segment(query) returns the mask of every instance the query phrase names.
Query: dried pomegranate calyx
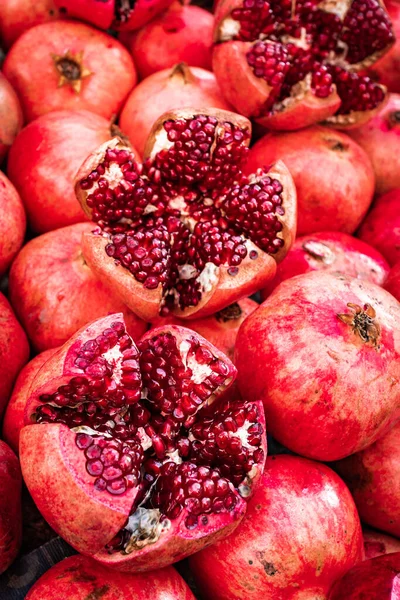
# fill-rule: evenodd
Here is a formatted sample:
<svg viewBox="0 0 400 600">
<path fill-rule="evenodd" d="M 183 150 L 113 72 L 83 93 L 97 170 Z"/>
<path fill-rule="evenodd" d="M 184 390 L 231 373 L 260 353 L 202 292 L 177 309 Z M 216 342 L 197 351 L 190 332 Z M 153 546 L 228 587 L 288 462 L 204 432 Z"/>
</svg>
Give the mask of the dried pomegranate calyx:
<svg viewBox="0 0 400 600">
<path fill-rule="evenodd" d="M 366 304 L 362 307 L 352 303 L 348 303 L 347 306 L 351 312 L 338 314 L 337 317 L 344 323 L 351 326 L 353 330 L 361 339 L 365 343 L 371 343 L 374 347 L 379 347 L 379 342 L 381 330 L 378 320 L 376 318 L 376 311 L 370 304 Z"/>
</svg>

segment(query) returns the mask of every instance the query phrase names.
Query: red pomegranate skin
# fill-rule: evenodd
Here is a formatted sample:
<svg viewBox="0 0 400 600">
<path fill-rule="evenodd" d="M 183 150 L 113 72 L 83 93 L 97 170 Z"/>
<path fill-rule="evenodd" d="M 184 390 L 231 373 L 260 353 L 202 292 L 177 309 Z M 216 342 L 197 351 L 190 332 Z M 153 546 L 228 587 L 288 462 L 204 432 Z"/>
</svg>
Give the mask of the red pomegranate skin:
<svg viewBox="0 0 400 600">
<path fill-rule="evenodd" d="M 125 574 L 110 570 L 87 557 L 76 555 L 67 558 L 55 565 L 40 578 L 26 596 L 26 600 L 54 600 L 64 597 L 70 600 L 165 600 L 195 600 L 194 596 L 185 582 L 175 569 L 171 567 L 156 570 L 151 573 L 151 577 L 147 574 Z"/>
<path fill-rule="evenodd" d="M 136 83 L 137 78 L 135 68 L 129 53 L 117 40 L 105 33 L 82 23 L 62 20 L 58 20 L 36 26 L 23 33 L 10 50 L 3 65 L 3 72 L 15 89 L 21 102 L 25 120 L 28 122 L 46 113 L 61 109 L 78 110 L 85 109 L 109 119 L 118 114 L 128 94 Z M 74 81 L 78 79 L 77 71 L 81 73 L 80 82 L 82 88 L 75 91 L 69 81 L 59 71 L 62 65 L 56 63 L 57 59 L 65 56 L 67 50 L 73 58 L 73 66 L 69 63 L 63 73 L 70 76 L 73 70 Z M 82 68 L 77 65 L 76 61 L 81 61 Z"/>
<path fill-rule="evenodd" d="M 128 331 L 135 341 L 146 331 L 147 324 L 126 307 L 94 274 L 85 262 L 81 249 L 82 234 L 91 232 L 96 226 L 92 223 L 80 223 L 56 230 L 35 238 L 25 245 L 13 263 L 9 280 L 9 294 L 11 303 L 25 329 L 34 348 L 39 352 L 62 345 L 79 329 L 94 319 L 117 312 L 123 312 Z"/>
<path fill-rule="evenodd" d="M 379 556 L 396 552 L 400 552 L 400 539 L 398 539 L 375 530 L 363 527 L 363 533 L 365 558 L 370 559 Z"/>
<path fill-rule="evenodd" d="M 363 558 L 363 545 L 361 527 L 354 503 L 348 490 L 340 478 L 327 466 L 299 457 L 279 455 L 268 457 L 263 477 L 245 516 L 238 528 L 229 538 L 203 550 L 190 558 L 190 566 L 203 597 L 215 600 L 303 600 L 325 600 L 333 583 L 350 568 Z"/>
<path fill-rule="evenodd" d="M 390 271 L 385 283 L 385 289 L 391 293 L 396 299 L 400 301 L 400 262 L 394 265 Z"/>
<path fill-rule="evenodd" d="M 329 597 L 329 600 L 400 600 L 400 552 L 385 556 L 380 556 L 364 562 L 354 567 L 339 581 L 335 585 Z"/>
<path fill-rule="evenodd" d="M 21 508 L 21 489 L 22 481 L 21 472 L 18 460 L 14 454 L 4 441 L 0 441 L 0 573 L 3 573 L 12 563 L 16 557 L 20 548 L 22 531 L 21 527 L 22 523 Z"/>
<path fill-rule="evenodd" d="M 54 111 L 42 116 L 25 127 L 17 137 L 9 155 L 7 174 L 19 191 L 27 212 L 30 225 L 35 232 L 42 233 L 65 226 L 84 221 L 86 218 L 74 194 L 73 179 L 82 162 L 89 152 L 112 137 L 110 122 L 105 118 L 85 110 Z"/>
<path fill-rule="evenodd" d="M 36 25 L 57 19 L 59 17 L 59 13 L 52 0 L 35 0 L 33 3 L 32 0 L 5 0 L 0 7 L 0 36 L 3 48 L 8 49 L 23 32 Z"/>
<path fill-rule="evenodd" d="M 362 223 L 357 234 L 360 239 L 377 249 L 385 258 L 391 267 L 400 261 L 400 188 L 382 195 L 375 201 L 370 211 Z"/>
<path fill-rule="evenodd" d="M 210 72 L 198 67 L 190 67 L 181 63 L 172 68 L 154 73 L 141 82 L 130 94 L 124 106 L 120 116 L 120 126 L 123 132 L 141 155 L 143 155 L 146 142 L 154 122 L 167 110 L 183 108 L 189 106 L 200 108 L 214 107 L 226 110 L 231 110 L 230 106 L 224 99 L 214 75 Z M 147 101 L 150 96 L 151 102 Z"/>
<path fill-rule="evenodd" d="M 22 246 L 24 239 L 26 227 L 26 217 L 24 208 L 20 197 L 16 189 L 7 177 L 0 170 L 0 210 L 1 214 L 0 225 L 0 276 L 4 274 L 8 269 L 11 263 Z"/>
<path fill-rule="evenodd" d="M 298 237 L 283 262 L 278 265 L 275 277 L 262 292 L 262 298 L 266 299 L 269 295 L 281 282 L 297 275 L 314 271 L 336 272 L 360 279 L 370 281 L 382 286 L 388 275 L 390 267 L 382 255 L 371 246 L 345 233 L 333 231 L 326 231 Z"/>
<path fill-rule="evenodd" d="M 6 155 L 16 136 L 20 130 L 23 122 L 22 111 L 18 98 L 13 88 L 6 78 L 0 73 L 0 163 L 2 162 Z"/>
<path fill-rule="evenodd" d="M 297 234 L 304 235 L 325 230 L 340 231 L 351 234 L 357 229 L 371 204 L 374 192 L 374 172 L 370 161 L 365 151 L 346 134 L 324 127 L 317 126 L 293 132 L 268 134 L 257 141 L 249 153 L 249 158 L 246 168 L 247 173 L 254 172 L 255 169 L 274 162 L 277 158 L 282 159 L 291 173 L 297 189 L 298 209 Z"/>
<path fill-rule="evenodd" d="M 391 430 L 366 449 L 342 460 L 335 464 L 335 466 L 350 488 L 357 506 L 360 517 L 366 524 L 400 538 L 400 423 L 396 423 Z"/>
<path fill-rule="evenodd" d="M 261 306 L 246 319 L 239 331 L 235 351 L 235 363 L 238 369 L 238 386 L 241 394 L 249 401 L 262 399 L 264 405 L 269 431 L 277 440 L 292 451 L 314 459 L 328 461 L 345 457 L 370 445 L 385 433 L 397 417 L 400 400 L 399 386 L 400 334 L 398 326 L 400 315 L 400 305 L 390 294 L 375 284 L 339 275 L 319 271 L 301 275 L 281 283 Z M 362 310 L 367 305 L 376 313 L 374 318 Z M 361 309 L 356 315 L 357 306 Z"/>
<path fill-rule="evenodd" d="M 369 74 L 374 80 L 378 81 L 386 86 L 390 92 L 395 92 L 400 93 L 400 80 L 399 76 L 400 68 L 400 5 L 398 0 L 385 0 L 385 7 L 390 17 L 396 38 L 395 42 L 386 54 L 369 69 Z"/>
<path fill-rule="evenodd" d="M 36 356 L 22 368 L 16 380 L 11 397 L 7 405 L 3 421 L 2 436 L 6 442 L 17 455 L 19 451 L 19 438 L 20 432 L 24 424 L 24 412 L 31 385 L 38 372 L 45 363 L 58 349 L 50 349 L 41 353 Z"/>
</svg>

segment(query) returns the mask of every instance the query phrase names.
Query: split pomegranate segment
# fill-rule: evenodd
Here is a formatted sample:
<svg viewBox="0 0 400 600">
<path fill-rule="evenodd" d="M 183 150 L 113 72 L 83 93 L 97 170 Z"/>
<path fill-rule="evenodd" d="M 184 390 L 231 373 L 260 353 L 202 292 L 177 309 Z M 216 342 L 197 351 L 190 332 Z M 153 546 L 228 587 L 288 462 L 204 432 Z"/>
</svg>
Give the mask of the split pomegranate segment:
<svg viewBox="0 0 400 600">
<path fill-rule="evenodd" d="M 247 176 L 243 174 L 251 133 L 251 124 L 246 118 L 227 111 L 214 109 L 184 109 L 164 114 L 154 125 L 146 146 L 144 164 L 139 164 L 129 148 L 117 138 L 103 145 L 86 160 L 76 178 L 76 194 L 85 212 L 101 229 L 83 237 L 83 252 L 89 265 L 121 298 L 137 314 L 148 321 L 171 312 L 180 317 L 209 315 L 258 290 L 275 275 L 277 262 L 285 256 L 294 241 L 296 217 L 296 192 L 291 176 L 284 164 L 278 161 L 267 170 L 261 169 Z"/>
<path fill-rule="evenodd" d="M 265 420 L 261 403 L 219 398 L 235 379 L 237 370 L 228 358 L 198 334 L 186 328 L 171 325 L 154 329 L 143 336 L 137 347 L 127 333 L 122 314 L 116 314 L 95 321 L 77 334 L 45 363 L 32 382 L 25 409 L 25 423 L 20 440 L 20 459 L 26 484 L 39 509 L 52 527 L 79 551 L 120 570 L 133 571 L 147 570 L 169 564 L 228 534 L 236 527 L 246 510 L 246 503 L 261 477 L 266 456 Z"/>
<path fill-rule="evenodd" d="M 226 99 L 241 113 L 272 129 L 295 129 L 326 120 L 332 124 L 342 127 L 363 123 L 384 103 L 386 89 L 358 71 L 371 65 L 391 47 L 395 39 L 390 19 L 379 0 L 322 0 L 221 0 L 216 10 L 215 40 L 216 44 L 213 57 L 213 69 Z"/>
</svg>

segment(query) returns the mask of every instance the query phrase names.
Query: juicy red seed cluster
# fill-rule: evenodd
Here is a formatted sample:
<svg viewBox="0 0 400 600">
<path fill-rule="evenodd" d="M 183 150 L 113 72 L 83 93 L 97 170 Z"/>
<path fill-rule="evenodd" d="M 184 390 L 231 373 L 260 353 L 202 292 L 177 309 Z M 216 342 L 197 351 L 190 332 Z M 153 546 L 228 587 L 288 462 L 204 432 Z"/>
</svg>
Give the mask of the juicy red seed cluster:
<svg viewBox="0 0 400 600">
<path fill-rule="evenodd" d="M 244 41 L 252 41 L 262 33 L 271 33 L 274 29 L 274 16 L 271 9 L 270 3 L 264 0 L 244 0 L 242 7 L 234 9 L 232 12 L 232 18 L 240 22 L 240 39 Z"/>
<path fill-rule="evenodd" d="M 325 98 L 329 96 L 332 92 L 333 88 L 332 83 L 333 83 L 333 79 L 328 67 L 325 65 L 317 63 L 312 73 L 312 82 L 311 84 L 316 96 L 321 98 Z"/>
<path fill-rule="evenodd" d="M 256 77 L 264 79 L 268 85 L 274 88 L 273 92 L 269 98 L 269 102 L 273 103 L 278 95 L 283 84 L 287 73 L 290 67 L 289 57 L 286 49 L 282 44 L 270 42 L 257 41 L 246 54 L 247 62 L 251 66 Z"/>
<path fill-rule="evenodd" d="M 372 110 L 384 100 L 385 94 L 382 88 L 372 81 L 369 77 L 356 74 L 337 67 L 333 67 L 333 77 L 338 93 L 342 100 L 342 103 L 337 114 L 347 114 L 353 111 L 365 111 Z"/>
<path fill-rule="evenodd" d="M 218 266 L 222 264 L 227 263 L 232 266 L 239 266 L 247 254 L 247 249 L 242 237 L 238 235 L 233 235 L 226 231 L 222 231 L 218 227 L 214 227 L 209 223 L 197 223 L 193 234 L 192 249 L 193 256 L 199 269 L 203 269 L 206 263 L 211 262 Z"/>
</svg>

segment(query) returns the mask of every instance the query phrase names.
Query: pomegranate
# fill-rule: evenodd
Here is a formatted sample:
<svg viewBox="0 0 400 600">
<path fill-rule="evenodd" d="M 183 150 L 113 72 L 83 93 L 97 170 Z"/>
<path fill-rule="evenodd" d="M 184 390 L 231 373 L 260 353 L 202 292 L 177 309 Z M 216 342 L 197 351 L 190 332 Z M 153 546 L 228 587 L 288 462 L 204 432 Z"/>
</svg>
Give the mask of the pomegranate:
<svg viewBox="0 0 400 600">
<path fill-rule="evenodd" d="M 396 263 L 390 271 L 385 283 L 385 289 L 391 293 L 396 299 L 400 301 L 400 262 Z"/>
<path fill-rule="evenodd" d="M 297 600 L 303 599 L 325 600 L 333 582 L 364 557 L 361 527 L 354 503 L 345 485 L 335 473 L 326 466 L 300 457 L 280 455 L 268 457 L 264 474 L 244 519 L 237 529 L 229 538 L 201 551 L 190 559 L 190 566 L 203 597 L 215 600 Z"/>
<path fill-rule="evenodd" d="M 383 194 L 396 188 L 400 188 L 400 94 L 390 94 L 388 102 L 373 119 L 361 127 L 351 130 L 349 133 L 354 140 L 363 148 L 368 155 L 372 163 L 374 169 L 376 182 L 376 194 Z"/>
<path fill-rule="evenodd" d="M 213 70 L 227 99 L 238 111 L 271 129 L 298 129 L 324 120 L 340 127 L 347 127 L 367 121 L 385 100 L 385 88 L 358 71 L 372 64 L 390 48 L 395 39 L 390 20 L 379 0 L 351 0 L 345 3 L 335 0 L 329 2 L 280 0 L 224 0 L 218 3 L 215 16 L 215 47 L 213 55 Z"/>
<path fill-rule="evenodd" d="M 21 542 L 21 478 L 21 470 L 17 459 L 6 443 L 0 440 L 0 573 L 3 573 L 11 564 L 17 556 Z"/>
<path fill-rule="evenodd" d="M 246 510 L 246 502 L 260 479 L 266 454 L 265 425 L 261 403 L 218 401 L 218 397 L 235 380 L 236 370 L 230 360 L 203 338 L 186 328 L 169 325 L 148 332 L 136 346 L 127 333 L 121 313 L 97 320 L 79 332 L 45 363 L 33 381 L 25 408 L 25 425 L 20 435 L 20 459 L 25 482 L 39 510 L 54 530 L 80 552 L 118 570 L 127 571 L 148 570 L 168 565 L 227 535 L 236 527 Z"/>
<path fill-rule="evenodd" d="M 2 0 L 0 7 L 0 37 L 2 45 L 5 49 L 9 48 L 21 34 L 33 26 L 59 18 L 59 14 L 53 0 L 17 0 Z"/>
<path fill-rule="evenodd" d="M 21 35 L 9 51 L 3 66 L 3 72 L 15 89 L 21 102 L 25 120 L 30 121 L 42 115 L 55 110 L 66 109 L 72 110 L 87 109 L 108 119 L 118 114 L 128 94 L 136 83 L 137 76 L 133 62 L 127 50 L 116 40 L 105 33 L 81 23 L 58 20 L 33 27 Z"/>
<path fill-rule="evenodd" d="M 380 556 L 364 562 L 354 567 L 339 581 L 335 585 L 329 597 L 329 600 L 359 600 L 363 599 L 368 600 L 400 600 L 400 552 L 384 556 Z"/>
<path fill-rule="evenodd" d="M 385 258 L 391 267 L 400 261 L 400 188 L 380 196 L 373 205 L 372 209 L 362 223 L 358 233 L 358 237 L 378 250 Z"/>
<path fill-rule="evenodd" d="M 119 295 L 125 304 L 145 320 L 151 321 L 160 313 L 165 316 L 171 311 L 181 317 L 207 316 L 260 289 L 274 276 L 277 262 L 283 258 L 293 242 L 296 216 L 296 191 L 290 174 L 281 160 L 271 166 L 269 171 L 260 169 L 248 177 L 243 176 L 242 167 L 247 155 L 251 126 L 248 119 L 227 111 L 183 109 L 165 114 L 154 124 L 145 151 L 144 165 L 138 164 L 129 150 L 118 138 L 102 146 L 87 159 L 76 177 L 76 193 L 87 215 L 103 229 L 84 236 L 82 245 L 85 258 L 98 277 Z"/>
<path fill-rule="evenodd" d="M 266 299 L 269 295 L 281 282 L 297 275 L 314 271 L 336 272 L 360 279 L 370 281 L 382 286 L 388 275 L 390 268 L 383 256 L 371 246 L 345 233 L 328 231 L 301 236 L 297 238 L 292 248 L 283 262 L 278 267 L 274 278 L 262 292 L 262 300 Z"/>
<path fill-rule="evenodd" d="M 34 231 L 41 233 L 83 221 L 85 216 L 75 196 L 73 186 L 73 178 L 85 157 L 100 144 L 112 138 L 117 129 L 101 116 L 83 110 L 81 111 L 56 111 L 42 116 L 32 122 L 20 132 L 11 149 L 8 162 L 8 175 L 20 193 L 28 214 L 30 225 Z"/>
<path fill-rule="evenodd" d="M 361 519 L 369 525 L 398 537 L 400 536 L 400 421 L 391 428 L 386 434 L 364 450 L 335 464 L 335 467 L 343 477 L 349 486 L 355 500 Z"/>
<path fill-rule="evenodd" d="M 281 283 L 261 306 L 247 318 L 239 330 L 235 351 L 235 363 L 238 369 L 238 386 L 243 397 L 250 401 L 257 399 L 263 401 L 270 433 L 287 448 L 304 456 L 326 461 L 338 459 L 363 449 L 374 442 L 386 432 L 395 419 L 400 399 L 398 366 L 400 358 L 400 305 L 390 294 L 375 284 L 336 274 L 319 271 L 303 274 Z"/>
<path fill-rule="evenodd" d="M 5 175 L 0 170 L 0 209 L 1 213 L 0 226 L 0 276 L 4 274 L 7 270 L 23 243 L 26 229 L 26 218 L 24 208 L 19 195 L 15 188 Z"/>
<path fill-rule="evenodd" d="M 29 359 L 29 345 L 24 331 L 17 320 L 7 299 L 0 293 L 0 416 L 1 416 L 8 401 L 11 393 L 14 382 L 19 372 Z"/>
<path fill-rule="evenodd" d="M 396 552 L 400 552 L 400 540 L 377 531 L 367 528 L 363 528 L 363 534 L 365 555 L 366 559 L 375 558 L 373 557 Z"/>
<path fill-rule="evenodd" d="M 79 329 L 96 318 L 117 312 L 123 312 L 128 332 L 137 341 L 146 330 L 147 324 L 128 309 L 95 276 L 87 265 L 82 255 L 81 244 L 82 235 L 93 231 L 93 223 L 82 223 L 59 229 L 36 238 L 26 244 L 13 263 L 9 279 L 9 295 L 11 303 L 33 346 L 38 352 L 62 345 Z"/>
<path fill-rule="evenodd" d="M 40 369 L 51 356 L 55 353 L 57 349 L 50 349 L 39 354 L 23 367 L 17 378 L 9 401 L 4 415 L 2 437 L 17 455 L 19 451 L 19 438 L 20 432 L 24 424 L 24 413 L 27 400 L 29 396 L 29 391 L 32 383 Z"/>
<path fill-rule="evenodd" d="M 158 71 L 172 67 L 177 63 L 184 62 L 190 65 L 211 70 L 211 52 L 213 40 L 213 34 L 214 18 L 209 12 L 198 6 L 183 4 L 179 1 L 175 1 L 166 11 L 138 31 L 130 35 L 128 39 L 128 47 L 132 55 L 139 74 L 142 79 Z"/>
<path fill-rule="evenodd" d="M 399 76 L 400 68 L 400 5 L 398 0 L 385 0 L 385 7 L 391 19 L 396 39 L 395 43 L 385 55 L 375 63 L 369 71 L 370 77 L 388 87 L 389 91 L 400 93 L 400 80 Z"/>
<path fill-rule="evenodd" d="M 195 67 L 188 67 L 185 63 L 180 63 L 169 69 L 155 73 L 139 83 L 130 94 L 120 115 L 120 126 L 124 134 L 128 136 L 134 147 L 143 155 L 146 142 L 154 122 L 167 110 L 174 110 L 190 106 L 195 106 L 199 109 L 207 108 L 211 106 L 215 108 L 229 110 L 230 107 L 223 97 L 213 74 L 203 69 Z"/>
<path fill-rule="evenodd" d="M 17 96 L 13 88 L 6 78 L 0 73 L 0 164 L 5 157 L 17 134 L 22 126 L 22 110 Z"/>
<path fill-rule="evenodd" d="M 272 133 L 261 138 L 250 151 L 246 169 L 250 171 L 271 163 L 279 158 L 285 162 L 295 182 L 298 200 L 298 215 L 297 232 L 299 236 L 321 231 L 336 230 L 351 234 L 359 226 L 371 203 L 374 192 L 374 172 L 370 161 L 363 149 L 344 133 L 321 127 L 314 127 L 309 129 L 286 133 Z"/>
</svg>

